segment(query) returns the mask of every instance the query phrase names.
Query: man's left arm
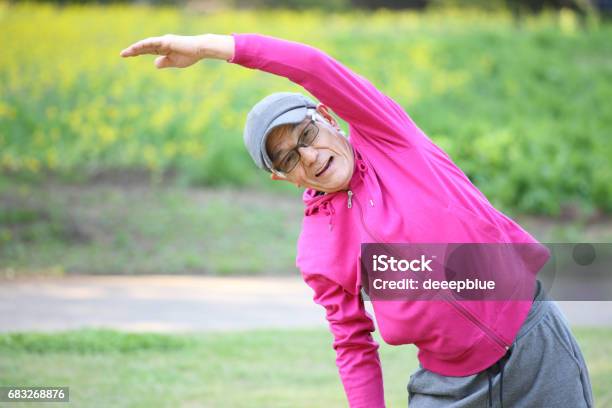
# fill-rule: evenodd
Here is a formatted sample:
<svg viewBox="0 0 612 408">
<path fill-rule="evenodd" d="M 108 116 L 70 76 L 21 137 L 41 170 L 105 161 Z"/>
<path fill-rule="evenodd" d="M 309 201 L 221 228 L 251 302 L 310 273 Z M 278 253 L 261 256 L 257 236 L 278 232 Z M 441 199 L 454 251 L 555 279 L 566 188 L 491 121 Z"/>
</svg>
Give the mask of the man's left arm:
<svg viewBox="0 0 612 408">
<path fill-rule="evenodd" d="M 385 408 L 383 380 L 381 364 L 378 352 L 379 345 L 373 338 L 371 334 L 375 329 L 373 321 L 365 309 L 363 301 L 359 293 L 355 295 L 344 290 L 342 286 L 321 275 L 303 274 L 304 280 L 315 292 L 313 301 L 325 308 L 330 330 L 334 336 L 333 347 L 336 352 L 336 363 L 350 408 Z"/>
</svg>

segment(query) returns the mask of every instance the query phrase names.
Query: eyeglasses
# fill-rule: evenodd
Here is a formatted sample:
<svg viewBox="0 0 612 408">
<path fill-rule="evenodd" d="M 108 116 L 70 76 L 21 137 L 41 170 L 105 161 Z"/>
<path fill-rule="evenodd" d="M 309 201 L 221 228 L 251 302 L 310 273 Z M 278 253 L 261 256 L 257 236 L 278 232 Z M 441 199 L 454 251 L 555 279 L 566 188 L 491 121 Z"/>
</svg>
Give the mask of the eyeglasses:
<svg viewBox="0 0 612 408">
<path fill-rule="evenodd" d="M 301 157 L 299 151 L 299 147 L 310 147 L 315 141 L 319 133 L 319 127 L 315 124 L 316 120 L 316 111 L 312 111 L 310 115 L 310 121 L 303 129 L 298 139 L 296 146 L 294 147 L 279 160 L 273 163 L 274 169 L 277 173 L 286 174 L 291 172 L 297 165 L 300 161 Z"/>
</svg>

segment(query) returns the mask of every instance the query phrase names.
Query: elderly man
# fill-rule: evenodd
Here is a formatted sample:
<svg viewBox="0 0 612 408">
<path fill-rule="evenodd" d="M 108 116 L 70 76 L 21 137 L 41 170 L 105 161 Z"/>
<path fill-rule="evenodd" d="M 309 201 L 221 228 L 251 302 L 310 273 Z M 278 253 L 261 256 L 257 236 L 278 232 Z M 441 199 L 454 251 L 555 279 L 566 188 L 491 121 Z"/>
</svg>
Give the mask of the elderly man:
<svg viewBox="0 0 612 408">
<path fill-rule="evenodd" d="M 138 41 L 121 52 L 122 57 L 157 54 L 156 67 L 187 67 L 204 58 L 219 59 L 288 78 L 303 87 L 321 102 L 297 93 L 277 93 L 268 96 L 254 106 L 247 117 L 244 133 L 245 146 L 257 166 L 271 174 L 271 178 L 304 187 L 305 212 L 296 261 L 306 283 L 314 290 L 314 301 L 325 308 L 337 355 L 336 362 L 350 407 L 385 407 L 382 373 L 372 318 L 364 309 L 360 268 L 361 244 L 369 242 L 448 243 L 538 243 L 535 239 L 512 220 L 494 208 L 445 153 L 426 136 L 396 102 L 376 89 L 372 84 L 320 50 L 303 44 L 257 34 L 207 35 L 194 36 L 167 35 Z M 529 287 L 529 299 L 465 303 L 424 301 L 372 302 L 382 339 L 391 345 L 416 344 L 420 366 L 407 383 L 410 407 L 480 407 L 497 403 L 511 407 L 592 407 L 591 385 L 583 356 L 560 311 L 552 301 L 546 301 L 539 284 Z M 349 124 L 349 138 L 343 134 L 330 109 Z M 541 266 L 549 255 L 535 254 L 531 261 Z"/>
</svg>

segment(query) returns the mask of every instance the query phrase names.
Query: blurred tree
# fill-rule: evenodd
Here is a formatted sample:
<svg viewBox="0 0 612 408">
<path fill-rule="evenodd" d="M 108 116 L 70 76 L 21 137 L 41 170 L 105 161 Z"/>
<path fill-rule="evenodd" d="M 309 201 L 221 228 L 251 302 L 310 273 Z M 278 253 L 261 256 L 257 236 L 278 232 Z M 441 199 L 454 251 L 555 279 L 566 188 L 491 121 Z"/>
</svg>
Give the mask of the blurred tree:
<svg viewBox="0 0 612 408">
<path fill-rule="evenodd" d="M 510 8 L 520 8 L 528 10 L 532 12 L 539 12 L 546 8 L 568 8 L 573 10 L 586 12 L 586 10 L 593 7 L 591 0 L 506 0 Z"/>
<path fill-rule="evenodd" d="M 508 8 L 512 11 L 514 18 L 517 23 L 521 23 L 522 17 L 525 13 L 535 13 L 540 12 L 546 8 L 561 9 L 561 8 L 573 10 L 579 17 L 580 22 L 583 26 L 587 16 L 597 13 L 597 12 L 601 3 L 596 0 L 505 0 Z M 604 8 L 602 11 L 606 11 Z"/>
<path fill-rule="evenodd" d="M 350 0 L 230 0 L 226 2 L 236 7 L 243 8 L 278 8 L 301 9 L 316 8 L 330 10 L 340 10 L 349 8 L 351 4 Z"/>
<path fill-rule="evenodd" d="M 569 8 L 583 15 L 599 10 L 604 11 L 612 11 L 612 0 L 8 0 L 12 3 L 27 2 L 46 2 L 62 4 L 80 4 L 93 3 L 102 4 L 125 3 L 144 3 L 156 5 L 183 5 L 188 4 L 195 9 L 210 10 L 225 8 L 284 8 L 297 9 L 318 8 L 328 10 L 340 10 L 353 8 L 376 9 L 380 8 L 397 9 L 423 9 L 430 6 L 437 7 L 472 7 L 484 9 L 492 9 L 507 8 L 512 10 L 518 20 L 522 14 L 537 12 L 547 8 Z"/>
<path fill-rule="evenodd" d="M 403 9 L 407 8 L 414 9 L 422 9 L 426 7 L 431 0 L 351 0 L 351 4 L 355 7 L 373 9 L 379 8 L 398 9 Z"/>
<path fill-rule="evenodd" d="M 449 7 L 459 8 L 468 7 L 490 10 L 501 9 L 506 7 L 506 0 L 428 0 L 428 6 L 440 8 Z"/>
</svg>

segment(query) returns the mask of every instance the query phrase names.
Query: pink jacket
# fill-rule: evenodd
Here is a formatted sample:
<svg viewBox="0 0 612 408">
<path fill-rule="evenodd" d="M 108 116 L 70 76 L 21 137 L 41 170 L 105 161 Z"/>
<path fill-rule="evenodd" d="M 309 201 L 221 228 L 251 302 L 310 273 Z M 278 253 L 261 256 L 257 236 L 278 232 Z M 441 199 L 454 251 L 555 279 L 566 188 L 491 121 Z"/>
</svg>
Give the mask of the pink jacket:
<svg viewBox="0 0 612 408">
<path fill-rule="evenodd" d="M 307 45 L 256 34 L 234 34 L 236 55 L 229 62 L 283 76 L 302 86 L 349 124 L 349 138 L 356 156 L 354 173 L 348 190 L 319 196 L 311 188 L 305 191 L 303 197 L 306 207 L 298 244 L 296 263 L 305 281 L 314 291 L 314 301 L 325 308 L 337 355 L 336 363 L 351 407 L 384 407 L 383 379 L 377 344 L 370 335 L 375 329 L 371 315 L 366 312 L 360 292 L 360 244 L 370 242 L 443 243 L 454 242 L 538 242 L 512 220 L 496 209 L 444 152 L 427 137 L 396 102 L 376 89 L 372 84 L 323 52 Z M 372 301 L 375 315 L 382 339 L 390 345 L 415 344 L 419 349 L 418 358 L 424 368 L 443 375 L 464 376 L 480 372 L 498 360 L 512 343 L 531 306 L 531 301 L 462 302 L 460 310 L 446 302 L 422 301 L 403 302 Z M 543 264 L 548 258 L 547 253 L 537 260 Z"/>
</svg>

